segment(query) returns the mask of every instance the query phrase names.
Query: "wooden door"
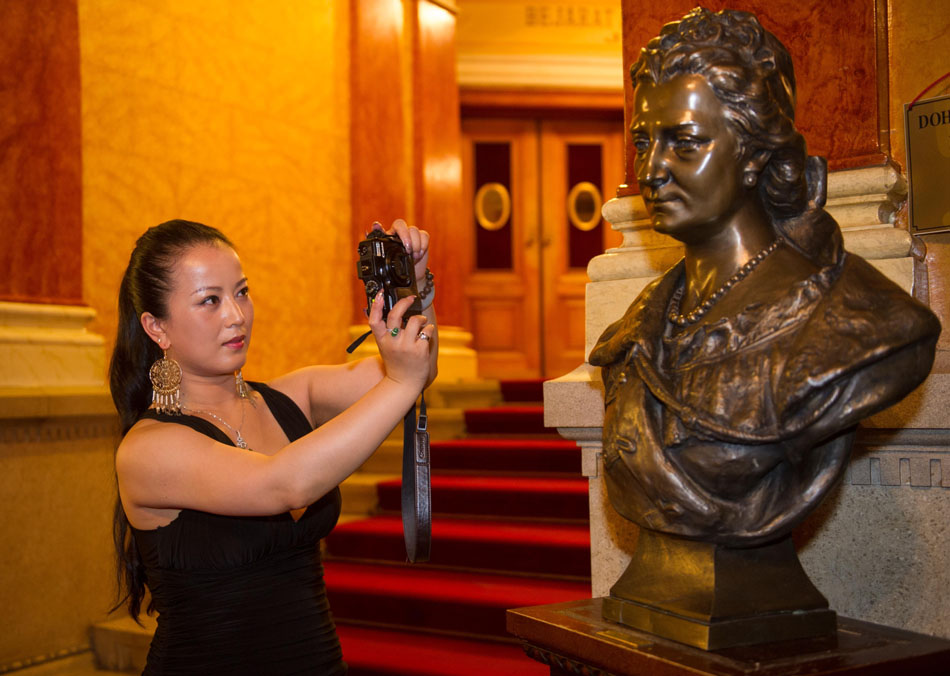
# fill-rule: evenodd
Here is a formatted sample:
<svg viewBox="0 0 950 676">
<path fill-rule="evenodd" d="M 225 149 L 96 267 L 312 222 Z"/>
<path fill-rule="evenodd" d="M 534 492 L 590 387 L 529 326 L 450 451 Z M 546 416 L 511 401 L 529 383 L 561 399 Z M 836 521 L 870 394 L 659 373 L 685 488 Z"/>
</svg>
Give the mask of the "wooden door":
<svg viewBox="0 0 950 676">
<path fill-rule="evenodd" d="M 540 300 L 538 182 L 537 166 L 538 148 L 537 125 L 533 120 L 489 120 L 463 120 L 463 182 L 466 204 L 471 206 L 470 218 L 466 219 L 468 238 L 467 252 L 460 252 L 460 267 L 467 264 L 468 272 L 464 288 L 466 325 L 474 334 L 473 346 L 479 355 L 479 373 L 484 377 L 524 378 L 537 377 L 541 371 L 540 332 Z"/>
<path fill-rule="evenodd" d="M 600 219 L 601 202 L 612 197 L 623 176 L 623 135 L 621 125 L 615 122 L 519 119 L 463 119 L 463 179 L 466 202 L 472 208 L 468 223 L 464 318 L 473 335 L 481 376 L 497 378 L 554 377 L 566 373 L 584 361 L 584 300 L 587 262 L 622 239 Z"/>
<path fill-rule="evenodd" d="M 542 121 L 540 127 L 541 146 L 542 314 L 542 333 L 543 377 L 554 377 L 565 374 L 585 361 L 585 291 L 588 280 L 586 269 L 590 259 L 621 243 L 622 237 L 607 224 L 600 215 L 603 202 L 613 197 L 617 187 L 623 182 L 623 126 L 612 122 L 582 121 Z"/>
</svg>

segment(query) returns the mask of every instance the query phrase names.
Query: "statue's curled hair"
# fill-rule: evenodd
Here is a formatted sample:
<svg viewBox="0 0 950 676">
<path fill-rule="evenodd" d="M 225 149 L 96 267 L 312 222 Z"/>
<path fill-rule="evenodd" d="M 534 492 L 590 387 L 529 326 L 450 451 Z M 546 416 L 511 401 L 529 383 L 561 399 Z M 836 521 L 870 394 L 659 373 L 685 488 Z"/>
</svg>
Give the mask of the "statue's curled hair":
<svg viewBox="0 0 950 676">
<path fill-rule="evenodd" d="M 630 70 L 634 86 L 646 82 L 661 84 L 679 75 L 696 73 L 705 79 L 725 109 L 728 122 L 736 130 L 741 156 L 750 157 L 763 151 L 768 154 L 768 160 L 759 178 L 759 186 L 764 204 L 774 218 L 780 219 L 800 215 L 808 205 L 808 191 L 805 178 L 806 156 L 805 141 L 794 125 L 796 87 L 792 63 L 786 48 L 748 12 L 729 10 L 713 13 L 703 8 L 695 8 L 679 21 L 665 25 L 658 36 L 649 41 Z"/>
</svg>

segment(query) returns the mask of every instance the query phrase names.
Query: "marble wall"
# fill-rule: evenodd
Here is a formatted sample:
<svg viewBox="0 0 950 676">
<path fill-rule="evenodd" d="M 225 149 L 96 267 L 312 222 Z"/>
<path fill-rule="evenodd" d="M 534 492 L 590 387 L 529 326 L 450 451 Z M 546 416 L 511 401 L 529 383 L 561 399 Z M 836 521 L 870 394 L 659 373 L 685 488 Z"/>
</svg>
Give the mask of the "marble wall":
<svg viewBox="0 0 950 676">
<path fill-rule="evenodd" d="M 79 0 L 82 96 L 83 300 L 97 311 L 91 330 L 107 337 L 107 355 L 115 332 L 117 287 L 135 241 L 147 227 L 172 218 L 196 220 L 221 228 L 235 243 L 244 263 L 256 307 L 256 322 L 246 376 L 263 380 L 304 364 L 342 362 L 351 303 L 352 257 L 350 253 L 348 49 L 349 3 L 342 0 L 290 0 L 267 4 L 252 0 L 220 0 L 196 3 L 185 0 Z"/>
<path fill-rule="evenodd" d="M 0 25 L 5 36 L 0 54 L 0 229 L 0 301 L 78 304 L 81 300 L 81 258 L 80 117 L 77 14 L 75 3 L 52 0 L 11 0 L 0 4 Z"/>
<path fill-rule="evenodd" d="M 6 619 L 0 639 L 0 672 L 89 650 L 89 625 L 106 618 L 115 601 L 114 562 L 111 532 L 114 489 L 113 450 L 117 435 L 117 421 L 107 397 L 84 396 L 20 400 L 16 409 L 0 396 L 0 490 L 4 503 L 4 515 L 0 529 L 5 551 L 0 558 L 0 600 Z M 40 411 L 37 405 L 52 404 L 55 410 Z M 32 415 L 21 416 L 24 407 L 35 409 Z"/>
</svg>

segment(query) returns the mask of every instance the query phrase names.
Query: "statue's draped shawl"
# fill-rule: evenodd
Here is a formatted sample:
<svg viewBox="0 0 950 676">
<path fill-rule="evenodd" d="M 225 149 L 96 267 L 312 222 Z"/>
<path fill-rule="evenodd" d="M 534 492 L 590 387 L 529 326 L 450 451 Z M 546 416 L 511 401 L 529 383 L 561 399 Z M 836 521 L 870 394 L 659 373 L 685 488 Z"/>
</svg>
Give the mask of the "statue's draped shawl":
<svg viewBox="0 0 950 676">
<path fill-rule="evenodd" d="M 843 253 L 773 303 L 751 305 L 738 314 L 712 324 L 689 327 L 674 334 L 666 317 L 674 293 L 684 282 L 682 261 L 644 289 L 622 318 L 607 328 L 590 354 L 589 363 L 603 367 L 605 390 L 604 458 L 609 496 L 616 510 L 639 525 L 664 532 L 736 546 L 759 544 L 785 534 L 823 497 L 843 472 L 856 422 L 899 400 L 927 376 L 940 326 L 933 314 L 859 257 Z"/>
</svg>

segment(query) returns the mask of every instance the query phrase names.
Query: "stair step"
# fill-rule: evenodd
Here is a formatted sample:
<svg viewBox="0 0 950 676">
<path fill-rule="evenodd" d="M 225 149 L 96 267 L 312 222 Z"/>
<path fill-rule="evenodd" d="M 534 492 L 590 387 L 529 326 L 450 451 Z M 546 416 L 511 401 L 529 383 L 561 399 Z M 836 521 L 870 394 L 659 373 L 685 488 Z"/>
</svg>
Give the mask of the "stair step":
<svg viewBox="0 0 950 676">
<path fill-rule="evenodd" d="M 399 474 L 385 473 L 357 472 L 346 478 L 340 485 L 344 513 L 350 515 L 370 515 L 378 510 L 378 484 L 382 481 L 391 480 L 400 476 Z"/>
<path fill-rule="evenodd" d="M 352 626 L 341 623 L 337 626 L 345 660 L 349 666 L 348 676 L 547 676 L 548 667 L 526 657 L 520 646 L 502 643 L 455 638 L 426 634 Z"/>
<path fill-rule="evenodd" d="M 525 518 L 589 519 L 588 480 L 581 478 L 560 478 L 463 476 L 441 475 L 431 477 L 432 514 L 452 515 L 497 516 Z M 401 507 L 401 478 L 378 483 L 380 510 L 397 512 Z"/>
<path fill-rule="evenodd" d="M 328 598 L 335 618 L 342 622 L 350 621 L 376 624 L 396 628 L 422 629 L 498 638 L 510 638 L 506 631 L 506 609 L 561 602 L 591 597 L 590 583 L 537 579 L 481 573 L 465 573 L 406 566 L 373 565 L 328 561 L 324 564 Z"/>
<path fill-rule="evenodd" d="M 106 669 L 118 671 L 133 671 L 140 673 L 144 668 L 151 640 L 156 628 L 156 618 L 143 612 L 140 616 L 141 626 L 128 616 L 124 616 L 95 624 L 92 628 L 92 641 L 99 665 Z"/>
<path fill-rule="evenodd" d="M 431 463 L 433 471 L 474 471 L 520 473 L 526 472 L 571 474 L 580 477 L 581 469 L 581 451 L 575 442 L 569 440 L 463 439 L 431 443 Z"/>
<path fill-rule="evenodd" d="M 572 576 L 590 578 L 590 538 L 588 524 L 561 524 L 449 519 L 436 519 L 432 523 L 431 565 L 525 573 Z M 402 563 L 406 557 L 402 521 L 400 516 L 383 515 L 339 525 L 326 539 L 327 551 L 332 558 L 368 559 Z"/>
<path fill-rule="evenodd" d="M 504 406 L 499 407 L 480 409 L 468 409 L 463 412 L 467 434 L 515 435 L 545 435 L 551 438 L 558 438 L 555 429 L 545 427 L 543 417 L 543 406 Z"/>
<path fill-rule="evenodd" d="M 503 400 L 507 402 L 543 402 L 543 379 L 521 379 L 519 380 L 502 380 L 499 384 Z"/>
</svg>

